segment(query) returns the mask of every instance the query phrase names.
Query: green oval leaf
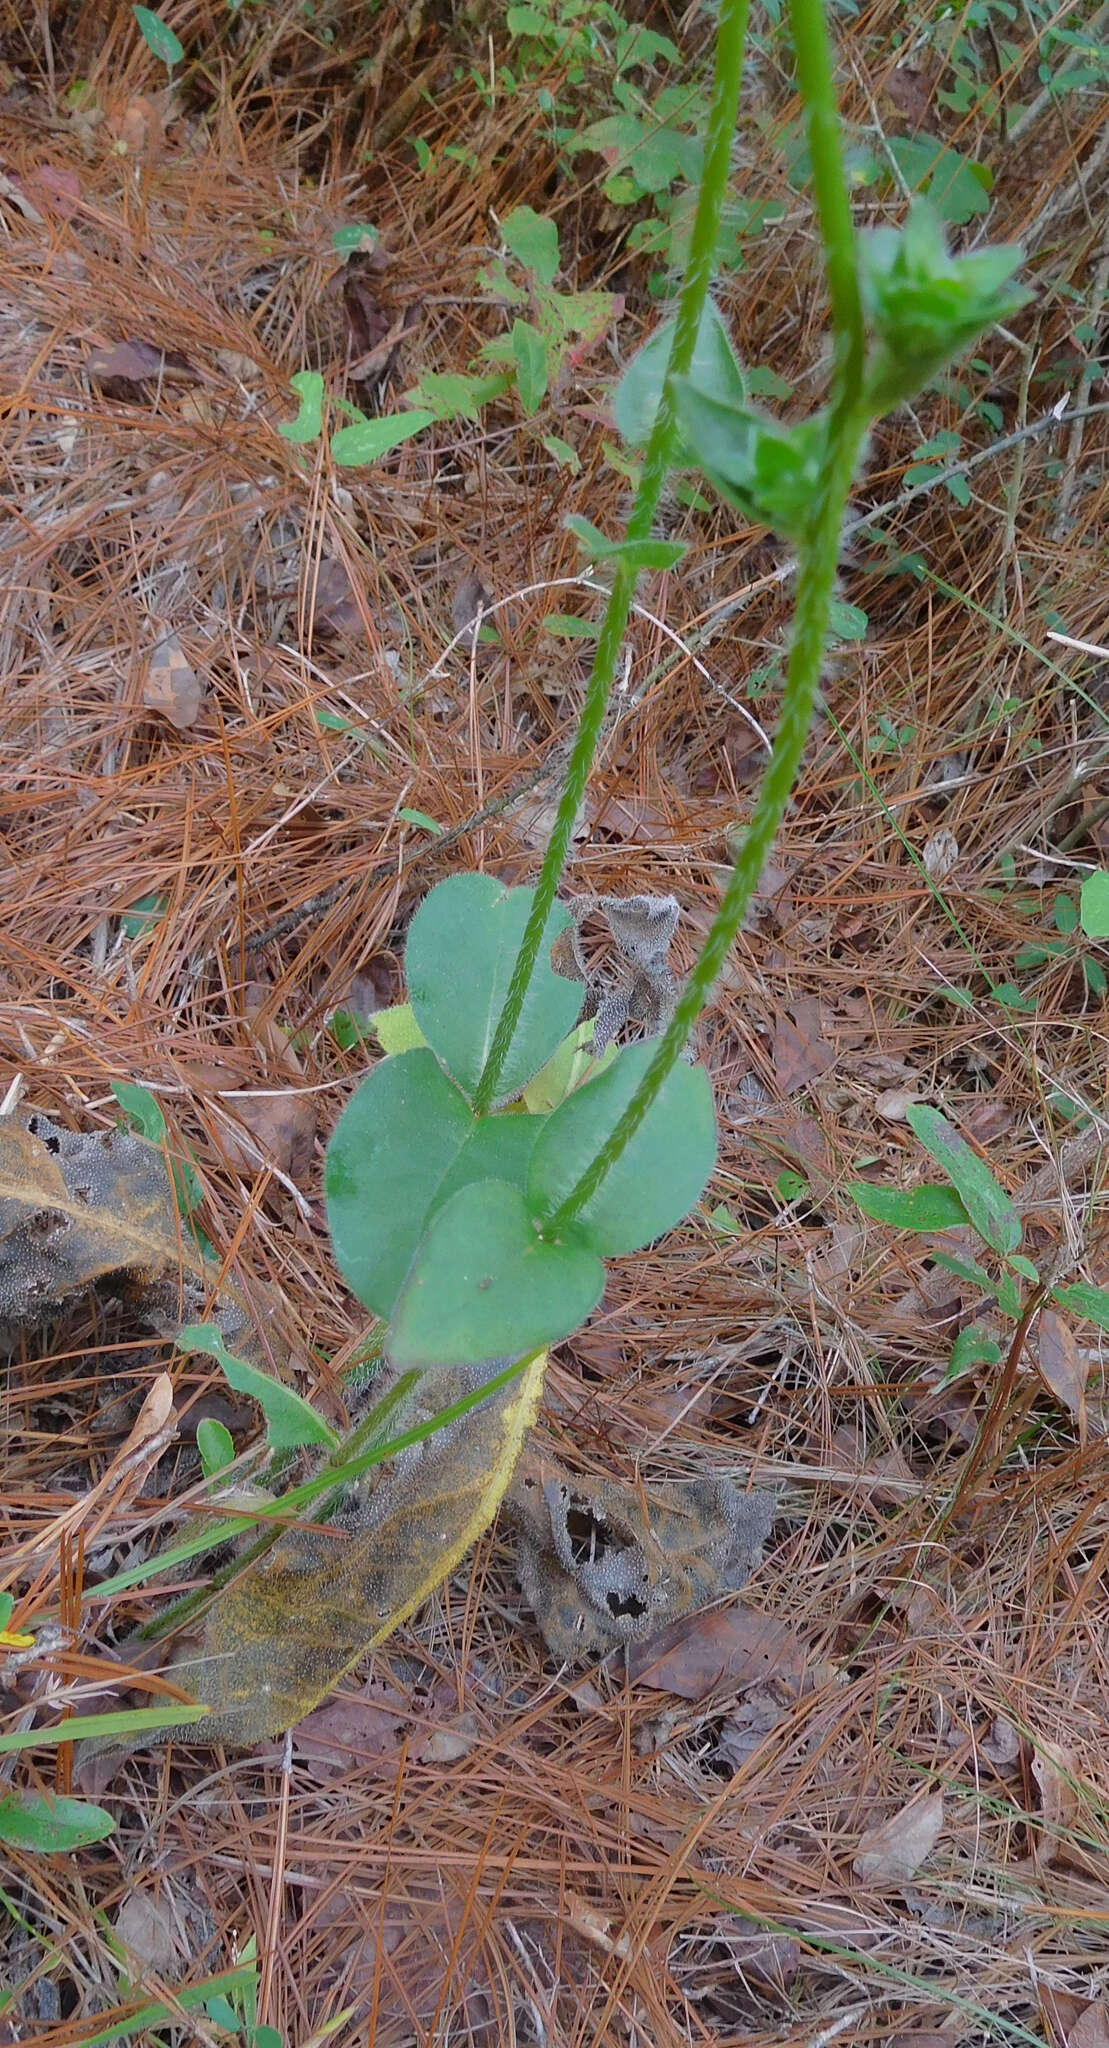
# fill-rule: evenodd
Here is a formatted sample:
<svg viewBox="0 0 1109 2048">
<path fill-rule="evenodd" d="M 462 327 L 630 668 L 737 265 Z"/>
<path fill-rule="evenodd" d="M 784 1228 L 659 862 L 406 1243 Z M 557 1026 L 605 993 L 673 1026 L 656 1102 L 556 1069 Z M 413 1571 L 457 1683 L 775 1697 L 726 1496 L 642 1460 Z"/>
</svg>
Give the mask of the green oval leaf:
<svg viewBox="0 0 1109 2048">
<path fill-rule="evenodd" d="M 1000 1253 L 1010 1253 L 1020 1247 L 1021 1223 L 1011 1201 L 986 1165 L 940 1112 L 929 1105 L 913 1104 L 906 1111 L 909 1126 L 955 1187 L 971 1221 L 987 1244 Z"/>
<path fill-rule="evenodd" d="M 541 1118 L 515 1115 L 476 1119 L 430 1049 L 423 1047 L 385 1060 L 374 1068 L 343 1111 L 328 1148 L 323 1179 L 334 1258 L 348 1284 L 366 1306 L 388 1321 L 431 1216 L 459 1188 L 488 1177 L 522 1185 Z"/>
<path fill-rule="evenodd" d="M 417 1023 L 444 1066 L 466 1092 L 472 1094 L 484 1066 L 507 992 L 535 892 L 528 888 L 507 888 L 490 875 L 458 874 L 431 889 L 413 919 L 406 946 L 405 966 L 409 997 Z M 550 946 L 570 922 L 569 913 L 557 903 L 550 913 L 536 966 L 499 1084 L 503 1099 L 516 1094 L 543 1066 L 578 1019 L 583 997 L 582 985 L 556 973 L 550 962 Z"/>
<path fill-rule="evenodd" d="M 397 1369 L 439 1367 L 522 1353 L 565 1337 L 584 1321 L 604 1291 L 604 1268 L 599 1258 L 579 1243 L 545 1244 L 532 1227 L 521 1191 L 502 1182 L 490 1181 L 459 1191 L 436 1216 L 418 1252 L 391 1326 L 386 1349 Z"/>
<path fill-rule="evenodd" d="M 235 1453 L 233 1440 L 229 1431 L 224 1424 L 211 1417 L 204 1417 L 197 1426 L 196 1438 L 202 1469 L 206 1478 L 210 1478 L 224 1470 L 234 1461 Z"/>
<path fill-rule="evenodd" d="M 566 517 L 564 525 L 577 539 L 587 557 L 593 562 L 612 561 L 637 570 L 642 569 L 661 570 L 675 565 L 686 553 L 686 544 L 649 537 L 639 540 L 608 540 L 590 520 L 581 515 L 573 514 Z"/>
<path fill-rule="evenodd" d="M 531 206 L 523 206 L 513 210 L 502 222 L 501 233 L 506 246 L 521 264 L 532 271 L 542 284 L 550 286 L 556 274 L 559 263 L 559 234 L 554 221 L 538 214 Z"/>
<path fill-rule="evenodd" d="M 530 417 L 538 410 L 546 395 L 548 386 L 548 349 L 544 337 L 529 323 L 516 319 L 513 324 L 510 337 L 516 372 L 517 390 L 525 415 Z"/>
<path fill-rule="evenodd" d="M 201 1352 L 215 1358 L 232 1388 L 253 1398 L 262 1408 L 266 1418 L 268 1442 L 276 1449 L 288 1449 L 311 1443 L 337 1444 L 339 1439 L 313 1407 L 291 1388 L 228 1352 L 221 1333 L 215 1324 L 186 1325 L 178 1331 L 175 1341 L 180 1349 L 187 1352 Z"/>
<path fill-rule="evenodd" d="M 338 430 L 330 439 L 331 454 L 336 463 L 342 466 L 357 466 L 371 464 L 399 445 L 423 431 L 434 422 L 436 415 L 431 410 L 418 408 L 401 414 L 360 421 Z"/>
<path fill-rule="evenodd" d="M 62 1853 L 102 1840 L 114 1832 L 115 1822 L 111 1815 L 101 1807 L 77 1799 L 17 1790 L 0 1800 L 0 1840 L 12 1846 L 40 1853 Z"/>
<path fill-rule="evenodd" d="M 171 69 L 184 58 L 183 46 L 174 32 L 153 10 L 141 5 L 134 5 L 132 10 L 141 33 L 151 52 Z"/>
<path fill-rule="evenodd" d="M 1109 872 L 1098 869 L 1087 875 L 1082 884 L 1080 903 L 1080 916 L 1082 929 L 1087 938 L 1102 939 L 1109 937 Z"/>
<path fill-rule="evenodd" d="M 937 1232 L 966 1226 L 969 1220 L 965 1207 L 953 1187 L 926 1185 L 904 1190 L 858 1181 L 846 1183 L 846 1191 L 866 1215 L 891 1227 L 926 1232 Z"/>
<path fill-rule="evenodd" d="M 600 1256 L 620 1256 L 641 1248 L 674 1227 L 698 1202 L 716 1161 L 716 1136 L 711 1087 L 703 1068 L 679 1063 L 671 1072 L 642 1124 L 573 1226 Z M 531 1158 L 526 1197 L 533 1217 L 551 1216 L 569 1194 L 616 1124 L 655 1056 L 658 1040 L 625 1047 L 605 1072 L 574 1091 L 546 1120 Z"/>
</svg>

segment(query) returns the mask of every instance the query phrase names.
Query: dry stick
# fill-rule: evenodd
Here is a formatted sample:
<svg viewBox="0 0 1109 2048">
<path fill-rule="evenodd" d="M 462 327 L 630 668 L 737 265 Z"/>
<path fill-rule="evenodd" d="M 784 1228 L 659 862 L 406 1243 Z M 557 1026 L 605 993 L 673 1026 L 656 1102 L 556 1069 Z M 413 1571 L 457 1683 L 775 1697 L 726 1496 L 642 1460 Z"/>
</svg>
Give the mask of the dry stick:
<svg viewBox="0 0 1109 2048">
<path fill-rule="evenodd" d="M 1080 415 L 1072 424 L 1067 446 L 1064 473 L 1060 483 L 1052 531 L 1052 539 L 1059 542 L 1064 536 L 1077 483 L 1078 466 L 1082 452 L 1084 421 Z M 1087 317 L 1092 328 L 1098 325 L 1109 288 L 1109 253 L 1102 258 L 1095 272 Z M 1095 378 L 1101 374 L 1103 366 L 1099 361 L 1096 352 L 1091 349 L 1081 372 L 1076 392 L 1076 398 L 1080 407 L 1088 403 Z"/>
</svg>

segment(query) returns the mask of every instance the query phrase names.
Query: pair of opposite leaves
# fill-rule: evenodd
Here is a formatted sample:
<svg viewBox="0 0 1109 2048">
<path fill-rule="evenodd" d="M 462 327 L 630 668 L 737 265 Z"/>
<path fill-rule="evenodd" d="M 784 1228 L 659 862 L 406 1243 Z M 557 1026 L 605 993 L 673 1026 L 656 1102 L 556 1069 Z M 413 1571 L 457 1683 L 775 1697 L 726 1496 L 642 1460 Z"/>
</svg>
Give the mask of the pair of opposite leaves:
<svg viewBox="0 0 1109 2048">
<path fill-rule="evenodd" d="M 507 889 L 485 874 L 451 876 L 428 894 L 412 921 L 404 958 L 411 1008 L 426 1044 L 378 1063 L 343 1111 L 328 1149 L 325 1188 L 333 1249 L 339 1268 L 359 1299 L 389 1326 L 388 1354 L 396 1368 L 427 1370 L 541 1347 L 570 1334 L 592 1312 L 604 1288 L 604 1258 L 627 1255 L 664 1234 L 697 1202 L 715 1162 L 716 1139 L 711 1087 L 701 1067 L 674 1066 L 630 1142 L 564 1230 L 545 1231 L 630 1103 L 656 1054 L 652 1039 L 623 1047 L 612 1062 L 544 1113 L 520 1112 L 516 1099 L 557 1054 L 582 1009 L 583 978 L 603 1040 L 612 1036 L 635 1006 L 649 1026 L 664 1022 L 674 997 L 666 956 L 678 913 L 673 899 L 598 899 L 629 974 L 604 1003 L 593 999 L 576 925 L 565 905 L 554 906 L 501 1078 L 500 1114 L 473 1115 L 472 1106 L 534 898 L 532 889 Z M 569 938 L 565 974 L 550 955 Z"/>
</svg>

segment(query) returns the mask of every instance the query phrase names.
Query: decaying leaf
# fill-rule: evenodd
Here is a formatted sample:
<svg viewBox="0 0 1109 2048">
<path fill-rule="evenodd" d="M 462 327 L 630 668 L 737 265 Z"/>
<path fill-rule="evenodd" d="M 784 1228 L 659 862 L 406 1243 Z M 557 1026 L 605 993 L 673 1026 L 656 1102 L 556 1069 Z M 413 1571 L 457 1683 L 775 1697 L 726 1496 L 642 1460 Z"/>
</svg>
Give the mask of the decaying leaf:
<svg viewBox="0 0 1109 2048">
<path fill-rule="evenodd" d="M 1073 1753 L 1037 1735 L 1035 1739 L 1031 1770 L 1040 1794 L 1041 1821 L 1033 1836 L 1033 1853 L 1037 1863 L 1044 1866 L 1052 1864 L 1067 1846 L 1067 1838 L 1073 1831 L 1080 1804 L 1077 1761 Z"/>
<path fill-rule="evenodd" d="M 147 675 L 143 685 L 142 700 L 146 708 L 161 713 L 177 730 L 185 730 L 196 722 L 203 700 L 202 687 L 182 648 L 176 632 L 168 631 L 159 640 L 151 652 Z"/>
<path fill-rule="evenodd" d="M 773 1055 L 775 1078 L 782 1094 L 792 1094 L 829 1070 L 835 1064 L 836 1052 L 821 1036 L 822 1018 L 819 1001 L 812 997 L 800 997 L 794 1001 L 792 1017 L 783 1011 L 778 1014 L 775 1029 Z"/>
<path fill-rule="evenodd" d="M 507 1503 L 517 1523 L 519 1573 L 525 1596 L 534 1610 L 549 1649 L 562 1663 L 597 1657 L 622 1644 L 653 1636 L 668 1622 L 743 1584 L 758 1562 L 774 1515 L 773 1494 L 744 1495 L 724 1482 L 690 1481 L 667 1487 L 664 1501 L 651 1500 L 649 1521 L 638 1491 L 612 1484 L 584 1485 L 551 1463 L 530 1457 L 521 1461 Z"/>
<path fill-rule="evenodd" d="M 1038 1366 L 1040 1375 L 1053 1396 L 1077 1423 L 1080 1442 L 1084 1444 L 1087 1436 L 1086 1386 L 1090 1361 L 1083 1356 L 1073 1329 L 1067 1318 L 1050 1308 L 1044 1308 L 1040 1314 L 1038 1328 Z"/>
<path fill-rule="evenodd" d="M 861 1838 L 853 1860 L 854 1874 L 868 1884 L 897 1886 L 911 1879 L 934 1847 L 944 1824 L 943 1794 L 937 1791 L 913 1800 L 882 1824 L 866 1831 Z"/>
<path fill-rule="evenodd" d="M 798 1691 L 808 1669 L 805 1648 L 800 1638 L 783 1622 L 740 1601 L 708 1612 L 688 1615 L 675 1622 L 650 1641 L 635 1644 L 628 1655 L 629 1676 L 638 1682 L 697 1702 L 725 1685 L 734 1692 L 774 1680 Z"/>
<path fill-rule="evenodd" d="M 212 1293 L 212 1276 L 177 1211 L 166 1159 L 160 1148 L 125 1130 L 72 1133 L 38 1112 L 0 1119 L 0 1329 L 33 1327 L 110 1275 L 125 1280 L 138 1315 L 163 1333 L 201 1315 Z M 253 1317 L 232 1289 L 222 1289 L 213 1314 L 231 1347 L 251 1352 Z"/>
<path fill-rule="evenodd" d="M 173 1666 L 173 1682 L 212 1710 L 205 1722 L 151 1733 L 146 1740 L 159 1743 L 171 1738 L 249 1746 L 291 1727 L 326 1697 L 359 1660 L 407 1619 L 461 1559 L 494 1516 L 536 1413 L 546 1363 L 542 1354 L 530 1367 L 457 1419 L 370 1473 L 345 1495 L 327 1530 L 290 1529 L 215 1596 L 207 1612 L 200 1654 Z M 424 1376 L 390 1418 L 391 1433 L 396 1436 L 476 1391 L 512 1363 L 503 1357 L 481 1366 L 450 1368 Z"/>
<path fill-rule="evenodd" d="M 642 1024 L 646 1037 L 660 1034 L 669 1022 L 677 999 L 677 983 L 668 963 L 669 950 L 678 924 L 679 906 L 675 897 L 642 895 L 623 898 L 613 896 L 583 897 L 568 902 L 574 921 L 559 938 L 551 954 L 558 971 L 583 982 L 587 990 L 582 1015 L 595 1018 L 594 1053 L 599 1056 L 632 1019 Z M 595 911 L 603 915 L 625 969 L 618 976 L 594 974 L 587 961 L 583 930 L 586 921 Z"/>
</svg>

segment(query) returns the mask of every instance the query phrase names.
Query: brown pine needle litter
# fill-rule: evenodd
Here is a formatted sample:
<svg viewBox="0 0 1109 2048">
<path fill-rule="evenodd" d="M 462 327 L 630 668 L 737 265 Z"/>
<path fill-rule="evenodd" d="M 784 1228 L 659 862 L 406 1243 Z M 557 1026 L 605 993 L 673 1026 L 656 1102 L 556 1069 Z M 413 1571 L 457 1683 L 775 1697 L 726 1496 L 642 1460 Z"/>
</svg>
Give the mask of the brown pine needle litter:
<svg viewBox="0 0 1109 2048">
<path fill-rule="evenodd" d="M 1023 239 L 1037 302 L 970 367 L 880 427 L 857 490 L 840 595 L 865 621 L 838 644 L 796 800 L 700 1041 L 718 1102 L 722 1161 L 703 1210 L 654 1251 L 616 1265 L 601 1313 L 554 1358 L 538 1440 L 579 1474 L 650 1486 L 705 1473 L 780 1489 L 773 1539 L 733 1624 L 712 1613 L 716 1690 L 683 1697 L 681 1666 L 555 1670 L 519 1590 L 502 1524 L 391 1644 L 283 1745 L 229 1758 L 181 1744 L 136 1756 L 106 1795 L 116 1834 L 66 1857 L 1 1852 L 0 2041 L 81 2044 L 158 2000 L 169 2017 L 116 2038 L 184 2042 L 229 2038 L 185 1993 L 257 1951 L 258 2018 L 291 2044 L 881 2044 L 1109 2042 L 1109 1464 L 1103 1344 L 1093 1324 L 1029 1330 L 997 1413 L 997 1367 L 943 1378 L 955 1334 L 996 1312 L 914 1238 L 864 1220 L 844 1183 L 933 1179 L 904 1119 L 909 1100 L 943 1106 L 1015 1199 L 1039 1270 L 1109 1282 L 1102 1212 L 1105 1004 L 1052 905 L 1109 856 L 1106 552 L 1106 72 L 1062 95 L 1039 72 L 1042 7 L 982 36 L 980 93 L 959 95 L 928 6 L 835 11 L 845 115 L 875 145 L 917 134 L 990 166 L 990 240 Z M 0 361 L 3 365 L 0 633 L 0 1092 L 75 1130 L 114 1126 L 113 1081 L 145 1085 L 197 1165 L 206 1233 L 240 1293 L 277 1300 L 324 1409 L 365 1320 L 331 1263 L 321 1197 L 322 1147 L 365 1061 L 336 1044 L 329 1018 L 398 1000 L 404 928 L 424 887 L 462 865 L 533 878 L 590 647 L 543 629 L 549 613 L 599 614 L 561 519 L 575 508 L 615 533 L 629 503 L 605 409 L 614 370 L 658 318 L 649 275 L 594 152 L 560 169 L 542 87 L 578 129 L 610 112 L 549 57 L 526 71 L 498 8 L 177 0 L 163 11 L 187 54 L 170 77 L 126 8 L 32 8 L 0 5 Z M 672 892 L 683 906 L 674 967 L 687 968 L 713 911 L 774 714 L 789 603 L 788 557 L 776 541 L 670 492 L 665 527 L 691 544 L 680 570 L 647 580 L 568 881 L 576 892 Z M 97 1604 L 91 1590 L 182 1527 L 180 1448 L 101 1483 L 171 1355 L 108 1295 L 16 1339 L 6 1381 L 0 1539 L 28 1608 L 52 1613 L 35 1662 L 0 1667 L 5 1730 L 36 1700 L 88 1713 L 118 1701 L 118 1646 L 155 1605 L 140 1589 Z M 511 400 L 419 436 L 373 467 L 347 470 L 275 431 L 298 411 L 290 377 L 319 370 L 331 403 L 390 413 L 421 375 L 466 371 L 505 320 L 475 289 L 507 212 L 525 204 L 558 220 L 564 288 L 623 296 L 610 338 L 569 368 L 533 423 Z M 738 140 L 738 190 L 782 212 L 720 284 L 738 348 L 810 407 L 821 389 L 824 300 L 807 200 L 787 178 L 794 89 L 765 11 Z M 174 1368 L 177 1413 L 245 1423 L 202 1358 Z M 678 41 L 695 78 L 712 22 L 666 2 L 629 11 Z M 380 249 L 346 269 L 333 234 L 364 221 Z M 957 488 L 905 473 L 936 436 Z M 1097 41 L 1105 9 L 1056 10 Z M 899 200 L 859 187 L 861 225 Z M 13 1779 L 49 1789 L 52 1752 Z"/>
</svg>

